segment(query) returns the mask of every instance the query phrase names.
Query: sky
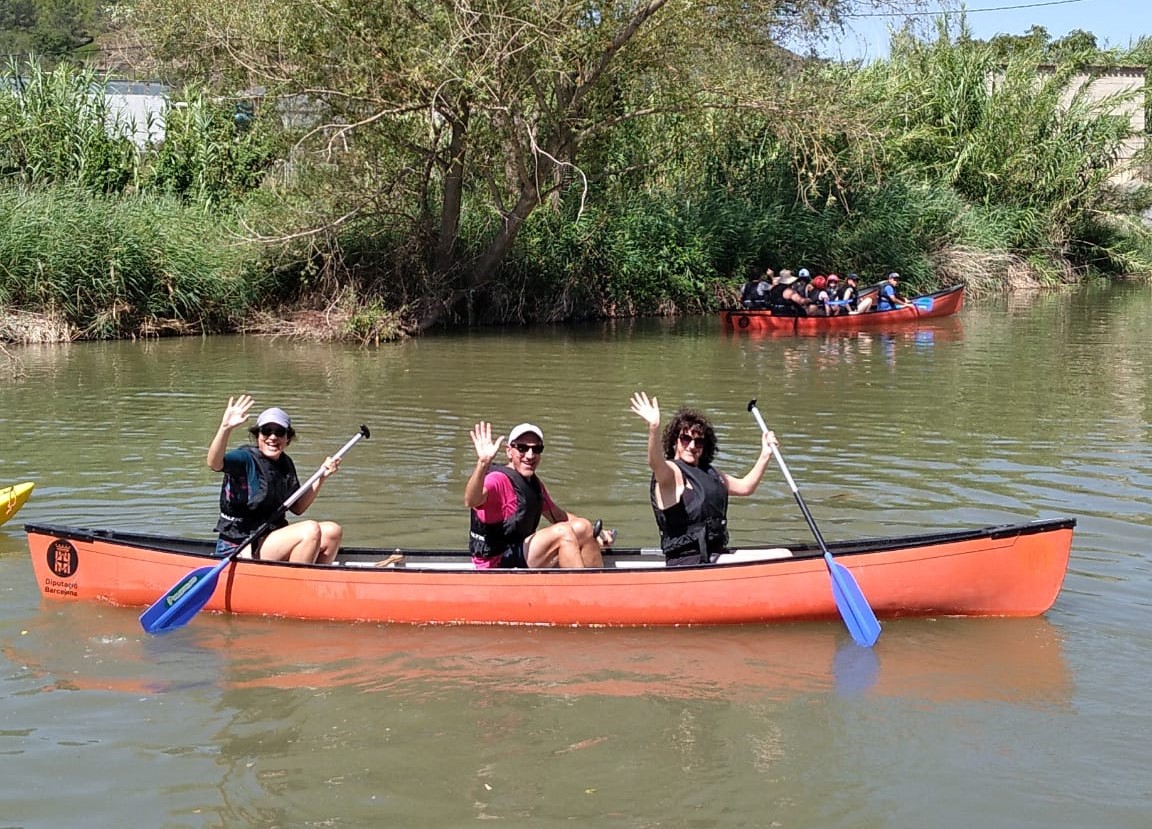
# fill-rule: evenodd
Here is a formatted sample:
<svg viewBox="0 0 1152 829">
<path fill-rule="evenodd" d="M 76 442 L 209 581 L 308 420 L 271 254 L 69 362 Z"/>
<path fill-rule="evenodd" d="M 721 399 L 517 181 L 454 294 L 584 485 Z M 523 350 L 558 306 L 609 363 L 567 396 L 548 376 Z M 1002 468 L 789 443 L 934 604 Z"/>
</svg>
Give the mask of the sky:
<svg viewBox="0 0 1152 829">
<path fill-rule="evenodd" d="M 1096 35 L 1100 47 L 1115 46 L 1126 47 L 1143 35 L 1152 36 L 1152 0 L 967 0 L 967 23 L 974 36 L 986 40 L 999 34 L 1021 35 L 1034 25 L 1043 26 L 1053 38 L 1057 39 L 1076 29 L 1082 29 Z M 903 16 L 873 16 L 851 18 L 843 34 L 837 33 L 816 48 L 818 53 L 830 58 L 871 60 L 887 57 L 888 28 L 902 26 Z M 932 12 L 959 9 L 961 0 L 925 0 L 920 7 L 930 14 L 917 15 L 915 19 L 926 32 L 935 33 Z"/>
</svg>

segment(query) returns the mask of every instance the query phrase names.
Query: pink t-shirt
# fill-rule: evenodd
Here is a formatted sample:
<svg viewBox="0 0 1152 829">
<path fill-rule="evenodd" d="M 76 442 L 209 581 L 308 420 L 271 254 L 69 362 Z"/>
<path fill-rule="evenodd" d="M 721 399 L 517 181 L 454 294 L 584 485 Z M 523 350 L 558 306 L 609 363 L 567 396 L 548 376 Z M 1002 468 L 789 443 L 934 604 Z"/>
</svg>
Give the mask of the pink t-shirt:
<svg viewBox="0 0 1152 829">
<path fill-rule="evenodd" d="M 517 505 L 517 497 L 511 481 L 505 474 L 497 471 L 488 471 L 483 483 L 488 495 L 483 505 L 474 509 L 481 522 L 488 524 L 502 522 L 515 513 Z M 549 515 L 557 510 L 541 480 L 542 514 Z M 500 556 L 492 558 L 483 558 L 473 557 L 473 562 L 478 569 L 487 569 L 498 564 Z"/>
</svg>

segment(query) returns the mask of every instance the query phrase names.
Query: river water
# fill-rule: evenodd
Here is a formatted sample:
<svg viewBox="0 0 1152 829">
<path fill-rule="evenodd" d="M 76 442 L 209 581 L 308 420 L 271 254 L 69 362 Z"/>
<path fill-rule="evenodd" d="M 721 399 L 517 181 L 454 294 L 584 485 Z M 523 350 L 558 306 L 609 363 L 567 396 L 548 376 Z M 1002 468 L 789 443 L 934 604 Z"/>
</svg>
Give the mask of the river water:
<svg viewBox="0 0 1152 829">
<path fill-rule="evenodd" d="M 1136 283 L 973 303 L 958 316 L 919 328 L 829 337 L 763 338 L 723 333 L 715 319 L 648 320 L 441 335 L 378 350 L 239 337 L 26 347 L 0 362 L 0 484 L 35 480 L 34 497 L 0 534 L 0 827 L 453 827 L 494 819 L 507 826 L 736 827 L 919 829 L 923 827 L 1141 827 L 1152 825 L 1147 677 L 1152 673 L 1152 440 L 1152 287 Z M 341 625 L 200 615 L 182 630 L 155 639 L 140 633 L 136 610 L 42 600 L 33 581 L 21 520 L 210 536 L 219 479 L 204 466 L 204 452 L 229 395 L 245 392 L 291 411 L 300 437 L 291 450 L 303 477 L 367 423 L 373 436 L 355 447 L 308 514 L 342 521 L 353 545 L 461 546 L 467 531 L 461 491 L 475 458 L 466 432 L 481 417 L 503 432 L 522 419 L 541 425 L 547 448 L 540 474 L 561 506 L 620 529 L 620 544 L 653 545 L 642 427 L 627 401 L 640 388 L 658 396 L 664 408 L 694 404 L 713 416 L 720 440 L 718 467 L 742 475 L 757 455 L 758 433 L 746 403 L 755 397 L 824 536 L 831 540 L 1065 516 L 1078 519 L 1070 571 L 1053 610 L 1035 620 L 905 620 L 888 622 L 873 653 L 854 647 L 840 623 L 725 629 L 599 630 Z M 810 533 L 772 465 L 757 494 L 732 502 L 733 542 L 801 542 Z"/>
</svg>

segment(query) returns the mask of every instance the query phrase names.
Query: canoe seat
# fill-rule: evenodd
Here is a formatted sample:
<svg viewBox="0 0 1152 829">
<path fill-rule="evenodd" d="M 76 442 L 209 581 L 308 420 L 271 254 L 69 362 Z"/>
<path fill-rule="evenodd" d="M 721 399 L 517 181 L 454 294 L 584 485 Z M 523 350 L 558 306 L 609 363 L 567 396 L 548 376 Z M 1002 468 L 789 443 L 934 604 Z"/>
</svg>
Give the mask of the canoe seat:
<svg viewBox="0 0 1152 829">
<path fill-rule="evenodd" d="M 792 557 L 792 551 L 786 548 L 763 548 L 738 550 L 720 555 L 715 563 L 726 564 L 779 559 Z M 662 568 L 666 566 L 666 562 L 660 550 L 645 550 L 641 556 L 615 557 L 606 555 L 606 567 L 615 567 L 619 569 L 643 569 Z"/>
<path fill-rule="evenodd" d="M 462 556 L 438 559 L 408 558 L 398 552 L 381 559 L 361 560 L 354 559 L 336 562 L 341 566 L 353 568 L 407 568 L 441 570 L 473 570 L 474 566 L 470 559 Z M 608 551 L 605 556 L 605 567 L 619 569 L 660 569 L 666 566 L 665 558 L 657 551 L 644 550 L 641 554 L 615 554 Z M 724 564 L 771 560 L 792 557 L 792 552 L 786 548 L 762 548 L 737 550 L 719 556 L 716 563 Z"/>
<path fill-rule="evenodd" d="M 755 561 L 773 560 L 792 557 L 792 552 L 786 548 L 767 548 L 765 549 L 747 549 L 737 550 L 718 556 L 716 562 L 722 564 Z"/>
</svg>

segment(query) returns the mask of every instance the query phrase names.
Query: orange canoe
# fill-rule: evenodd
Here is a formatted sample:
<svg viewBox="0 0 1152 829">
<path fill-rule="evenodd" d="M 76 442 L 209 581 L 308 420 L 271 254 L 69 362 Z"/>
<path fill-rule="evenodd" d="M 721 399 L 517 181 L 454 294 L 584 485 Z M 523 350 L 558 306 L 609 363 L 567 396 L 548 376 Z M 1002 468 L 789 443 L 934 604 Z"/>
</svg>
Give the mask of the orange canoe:
<svg viewBox="0 0 1152 829">
<path fill-rule="evenodd" d="M 725 330 L 755 332 L 784 332 L 797 334 L 844 331 L 905 325 L 923 320 L 945 317 L 957 313 L 963 305 L 964 285 L 957 285 L 938 292 L 912 298 L 910 306 L 886 311 L 872 311 L 860 314 L 825 317 L 800 317 L 775 315 L 769 310 L 725 310 L 720 313 Z"/>
<path fill-rule="evenodd" d="M 475 570 L 464 551 L 345 548 L 334 565 L 303 565 L 237 559 L 224 569 L 206 610 L 327 620 L 410 623 L 584 625 L 616 626 L 757 623 L 838 619 L 828 568 L 816 544 L 797 545 L 732 552 L 720 564 L 666 569 L 658 550 L 622 549 L 606 556 L 605 568 L 592 570 Z M 936 615 L 1032 617 L 1045 613 L 1055 601 L 1067 569 L 1075 520 L 1067 518 L 975 529 L 833 543 L 828 546 L 837 560 L 852 572 L 874 612 L 881 618 Z M 150 606 L 193 569 L 214 563 L 213 541 L 37 524 L 25 525 L 36 581 L 45 598 L 68 600 L 97 600 L 124 606 Z"/>
</svg>

